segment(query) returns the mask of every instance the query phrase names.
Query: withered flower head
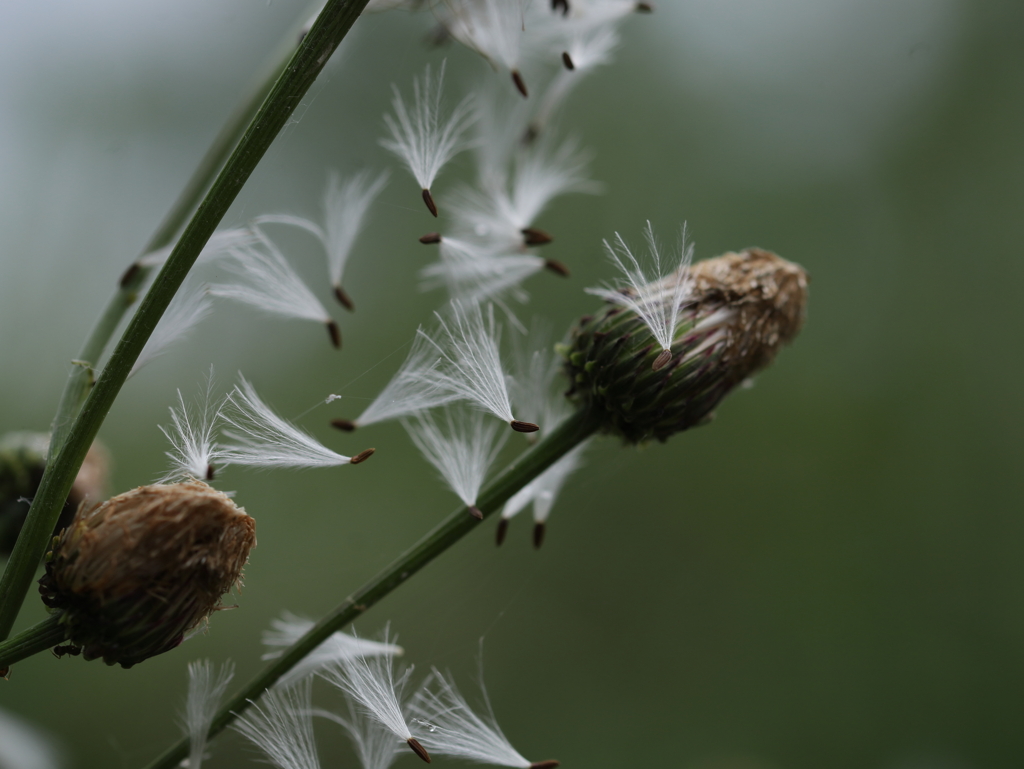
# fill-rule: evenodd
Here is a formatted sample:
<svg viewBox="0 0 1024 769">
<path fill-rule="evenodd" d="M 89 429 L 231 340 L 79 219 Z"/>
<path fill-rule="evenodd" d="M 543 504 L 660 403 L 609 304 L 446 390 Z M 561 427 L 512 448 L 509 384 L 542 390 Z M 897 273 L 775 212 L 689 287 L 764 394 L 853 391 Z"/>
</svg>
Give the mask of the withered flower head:
<svg viewBox="0 0 1024 769">
<path fill-rule="evenodd" d="M 178 484 L 142 486 L 91 508 L 81 508 L 69 528 L 56 538 L 52 552 L 47 555 L 46 572 L 39 583 L 45 605 L 62 611 L 70 642 L 80 647 L 86 660 L 102 657 L 107 664 L 119 663 L 126 668 L 177 646 L 220 605 L 221 597 L 239 582 L 250 550 L 255 544 L 255 522 L 227 496 L 200 481 L 192 480 Z"/>
<path fill-rule="evenodd" d="M 31 499 L 36 495 L 45 468 L 50 436 L 40 432 L 13 432 L 0 436 L 0 556 L 10 554 L 26 519 Z M 107 450 L 96 441 L 91 447 L 77 476 L 54 531 L 55 535 L 70 523 L 79 505 L 84 502 L 97 502 L 105 497 L 110 462 Z"/>
<path fill-rule="evenodd" d="M 611 301 L 612 306 L 579 321 L 565 350 L 567 371 L 573 383 L 569 396 L 592 410 L 601 419 L 603 430 L 635 443 L 654 438 L 664 441 L 671 435 L 703 422 L 726 393 L 771 362 L 780 348 L 795 337 L 804 321 L 808 278 L 803 268 L 764 250 L 753 248 L 684 266 L 662 279 L 638 288 L 622 288 L 623 301 Z M 658 342 L 641 313 L 631 308 L 629 298 L 638 295 L 645 309 L 659 302 L 678 302 L 678 311 L 669 349 Z M 682 292 L 677 290 L 683 282 L 687 284 Z"/>
</svg>

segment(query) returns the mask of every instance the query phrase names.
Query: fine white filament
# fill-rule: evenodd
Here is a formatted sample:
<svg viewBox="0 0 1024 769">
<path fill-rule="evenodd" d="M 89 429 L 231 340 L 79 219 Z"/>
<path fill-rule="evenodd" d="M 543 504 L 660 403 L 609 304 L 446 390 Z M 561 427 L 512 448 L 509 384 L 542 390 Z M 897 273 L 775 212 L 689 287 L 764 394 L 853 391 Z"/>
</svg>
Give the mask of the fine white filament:
<svg viewBox="0 0 1024 769">
<path fill-rule="evenodd" d="M 382 655 L 402 655 L 404 650 L 400 646 L 355 637 L 339 631 L 333 634 L 278 680 L 277 686 L 287 686 L 318 671 L 329 665 L 351 657 Z M 271 621 L 272 629 L 263 633 L 262 642 L 269 650 L 262 655 L 263 660 L 275 659 L 281 656 L 286 648 L 292 646 L 315 625 L 313 621 L 286 613 L 281 618 Z"/>
<path fill-rule="evenodd" d="M 224 422 L 235 430 L 224 432 L 237 443 L 224 445 L 221 457 L 225 463 L 258 467 L 301 468 L 326 467 L 349 464 L 352 458 L 332 452 L 307 433 L 278 416 L 262 401 L 248 381 L 240 376 L 240 382 L 228 397 L 226 406 L 222 413 Z"/>
<path fill-rule="evenodd" d="M 682 308 L 693 289 L 688 269 L 693 255 L 693 246 L 686 244 L 685 228 L 683 232 L 679 256 L 675 265 L 666 269 L 650 221 L 644 229 L 649 251 L 649 267 L 643 267 L 620 235 L 616 232 L 614 245 L 604 242 L 608 256 L 624 275 L 625 285 L 613 288 L 587 288 L 587 292 L 632 311 L 641 319 L 664 350 L 671 349 Z"/>
<path fill-rule="evenodd" d="M 445 409 L 443 425 L 439 425 L 431 413 L 420 415 L 415 422 L 407 421 L 403 422 L 414 443 L 424 456 L 439 472 L 443 479 L 468 508 L 474 506 L 487 473 L 509 434 L 506 430 L 499 431 L 500 425 L 478 410 L 454 413 L 452 409 Z"/>
<path fill-rule="evenodd" d="M 188 769 L 200 769 L 205 756 L 205 752 L 210 726 L 228 685 L 234 676 L 234 663 L 227 661 L 218 670 L 210 660 L 199 660 L 189 663 L 188 668 L 189 681 L 185 711 L 182 718 L 182 726 L 189 740 L 189 748 Z"/>
<path fill-rule="evenodd" d="M 164 353 L 174 343 L 183 339 L 203 320 L 212 312 L 212 303 L 207 287 L 194 280 L 189 280 L 178 291 L 143 348 L 129 373 L 129 377 Z"/>
<path fill-rule="evenodd" d="M 205 389 L 201 394 L 198 408 L 188 409 L 179 388 L 178 393 L 179 407 L 169 406 L 172 423 L 171 428 L 158 427 L 171 444 L 171 451 L 165 452 L 171 464 L 171 469 L 158 482 L 167 483 L 189 477 L 206 481 L 210 467 L 220 458 L 220 447 L 214 436 L 220 419 L 220 409 L 223 403 L 212 404 L 213 370 L 212 366 L 207 376 Z"/>
<path fill-rule="evenodd" d="M 320 769 L 312 723 L 311 700 L 311 679 L 307 678 L 290 687 L 277 687 L 266 690 L 260 700 L 261 704 L 255 704 L 232 726 L 265 753 L 270 763 L 279 769 Z"/>
<path fill-rule="evenodd" d="M 391 138 L 380 139 L 380 144 L 402 159 L 423 190 L 429 190 L 435 178 L 446 163 L 466 146 L 463 137 L 473 118 L 470 96 L 463 100 L 447 118 L 442 118 L 442 95 L 445 64 L 443 62 L 435 79 L 428 64 L 423 77 L 414 79 L 412 108 L 408 108 L 397 87 L 393 86 L 394 96 L 392 103 L 395 116 L 385 115 L 385 122 Z"/>
</svg>

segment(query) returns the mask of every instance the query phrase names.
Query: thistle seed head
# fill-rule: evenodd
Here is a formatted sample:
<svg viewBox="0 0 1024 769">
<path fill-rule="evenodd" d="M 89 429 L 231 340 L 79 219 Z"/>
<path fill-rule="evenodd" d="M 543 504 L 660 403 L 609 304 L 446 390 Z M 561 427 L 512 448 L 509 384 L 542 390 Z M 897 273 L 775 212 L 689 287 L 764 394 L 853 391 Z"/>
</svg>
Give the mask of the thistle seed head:
<svg viewBox="0 0 1024 769">
<path fill-rule="evenodd" d="M 604 431 L 622 436 L 630 444 L 655 438 L 663 441 L 673 434 L 705 422 L 720 400 L 734 387 L 771 363 L 778 350 L 798 334 L 805 316 L 808 276 L 801 267 L 762 249 L 753 248 L 696 263 L 643 288 L 648 296 L 681 303 L 670 349 L 662 347 L 637 312 L 616 303 L 601 312 L 581 319 L 564 349 L 567 372 L 573 384 L 568 396 L 600 415 Z M 681 280 L 691 284 L 682 296 L 675 289 Z"/>
<path fill-rule="evenodd" d="M 80 508 L 70 526 L 55 538 L 39 588 L 46 606 L 62 610 L 70 641 L 81 648 L 86 660 L 101 658 L 109 665 L 118 663 L 125 668 L 176 647 L 220 605 L 222 595 L 241 583 L 242 570 L 255 543 L 255 522 L 227 496 L 197 479 L 175 484 L 143 486 L 114 497 L 100 505 Z"/>
</svg>

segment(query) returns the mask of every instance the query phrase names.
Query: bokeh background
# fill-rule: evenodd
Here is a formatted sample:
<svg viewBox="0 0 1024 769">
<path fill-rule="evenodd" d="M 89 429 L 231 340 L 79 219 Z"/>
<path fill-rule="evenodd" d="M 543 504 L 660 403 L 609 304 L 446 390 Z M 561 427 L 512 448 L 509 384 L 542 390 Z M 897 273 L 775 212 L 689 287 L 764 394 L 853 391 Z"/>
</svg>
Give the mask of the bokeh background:
<svg viewBox="0 0 1024 769">
<path fill-rule="evenodd" d="M 558 239 L 546 252 L 572 266 L 569 283 L 545 274 L 530 281 L 530 306 L 560 330 L 594 305 L 581 289 L 613 277 L 599 244 L 617 230 L 636 241 L 647 218 L 670 241 L 685 220 L 701 257 L 757 244 L 807 266 L 813 278 L 809 319 L 801 338 L 749 389 L 728 398 L 713 425 L 640 450 L 600 441 L 555 508 L 543 550 L 533 551 L 524 514 L 498 551 L 491 521 L 368 614 L 357 629 L 371 635 L 390 621 L 416 666 L 450 668 L 470 692 L 482 637 L 487 687 L 504 730 L 523 754 L 573 767 L 669 766 L 690 769 L 939 769 L 1019 766 L 1024 754 L 1024 599 L 1021 353 L 1024 216 L 1024 5 L 936 0 L 662 0 L 654 15 L 629 19 L 616 63 L 588 79 L 568 104 L 561 125 L 594 151 L 593 176 L 607 184 L 605 195 L 561 198 L 538 222 Z M 428 320 L 442 295 L 417 293 L 416 271 L 430 256 L 414 239 L 434 227 L 409 176 L 397 168 L 345 275 L 358 312 L 337 311 L 346 349 L 333 352 L 322 329 L 223 305 L 196 335 L 131 379 L 100 434 L 115 457 L 114 491 L 148 482 L 163 472 L 165 443 L 159 429 L 178 388 L 191 395 L 212 362 L 224 389 L 241 369 L 269 401 L 343 453 L 376 445 L 378 456 L 356 469 L 229 474 L 223 482 L 258 521 L 258 539 L 237 610 L 216 615 L 209 633 L 130 671 L 44 655 L 17 665 L 9 682 L 0 681 L 0 706 L 48 729 L 69 767 L 140 767 L 176 739 L 189 659 L 235 660 L 239 683 L 260 668 L 260 632 L 283 610 L 318 618 L 454 508 L 454 501 L 396 424 L 345 435 L 329 431 L 328 418 L 355 415 L 397 368 L 417 324 Z M 153 231 L 257 66 L 306 8 L 284 1 L 16 3 L 0 5 L 0 429 L 46 429 L 75 351 L 121 273 Z M 448 59 L 454 95 L 487 67 L 468 50 L 425 46 L 429 17 L 393 13 L 364 18 L 249 182 L 225 224 L 271 210 L 316 215 L 327 169 L 396 166 L 377 144 L 393 81 L 406 89 L 425 63 Z M 250 766 L 257 756 L 232 733 L 216 741 L 209 767 Z M 326 289 L 316 245 L 298 236 L 281 240 L 306 275 Z M 356 765 L 338 730 L 320 725 L 323 765 Z M 464 157 L 434 187 L 438 199 L 472 168 Z M 33 598 L 18 627 L 43 616 Z"/>
</svg>

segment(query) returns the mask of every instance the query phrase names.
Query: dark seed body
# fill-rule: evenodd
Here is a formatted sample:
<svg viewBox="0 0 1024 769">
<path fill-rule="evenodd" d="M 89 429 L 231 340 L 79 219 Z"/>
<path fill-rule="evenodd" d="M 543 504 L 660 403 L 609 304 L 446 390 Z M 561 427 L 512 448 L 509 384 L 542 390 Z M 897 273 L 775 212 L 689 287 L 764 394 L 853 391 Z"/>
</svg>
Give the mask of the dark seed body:
<svg viewBox="0 0 1024 769">
<path fill-rule="evenodd" d="M 501 546 L 505 540 L 507 534 L 509 523 L 509 519 L 501 517 L 496 528 L 496 545 Z"/>
<path fill-rule="evenodd" d="M 415 754 L 427 763 L 431 763 L 431 757 L 425 748 L 414 738 L 411 737 L 406 741 Z"/>
<path fill-rule="evenodd" d="M 422 189 L 422 196 L 425 204 L 430 212 L 435 218 L 438 217 L 438 210 L 429 189 Z"/>
<path fill-rule="evenodd" d="M 477 520 L 484 520 L 484 514 L 478 507 L 474 506 L 468 506 L 468 511 L 473 518 Z"/>
</svg>

